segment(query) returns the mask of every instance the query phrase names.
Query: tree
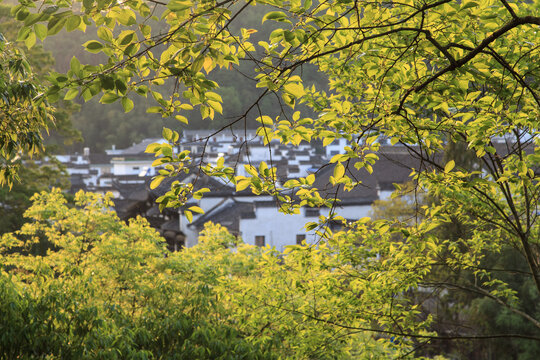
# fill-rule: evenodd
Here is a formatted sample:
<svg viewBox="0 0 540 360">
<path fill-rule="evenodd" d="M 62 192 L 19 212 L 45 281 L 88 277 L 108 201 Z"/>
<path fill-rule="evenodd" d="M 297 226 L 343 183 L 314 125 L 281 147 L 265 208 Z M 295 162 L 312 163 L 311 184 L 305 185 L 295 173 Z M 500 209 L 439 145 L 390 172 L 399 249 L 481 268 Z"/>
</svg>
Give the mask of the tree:
<svg viewBox="0 0 540 360">
<path fill-rule="evenodd" d="M 104 356 L 134 358 L 187 358 L 208 359 L 221 358 L 270 359 L 285 358 L 350 359 L 360 357 L 406 357 L 415 339 L 394 340 L 392 329 L 420 334 L 426 323 L 413 321 L 414 315 L 402 300 L 391 296 L 411 286 L 407 277 L 391 269 L 396 265 L 405 265 L 405 258 L 389 259 L 386 264 L 370 262 L 365 253 L 384 249 L 376 245 L 379 235 L 363 226 L 357 230 L 370 232 L 370 241 L 345 253 L 335 250 L 350 244 L 354 237 L 338 236 L 325 246 L 293 247 L 283 253 L 242 243 L 220 226 L 208 223 L 197 246 L 177 253 L 167 253 L 164 240 L 141 217 L 124 224 L 111 209 L 111 198 L 80 191 L 75 197 L 75 206 L 69 206 L 59 189 L 34 195 L 32 207 L 24 214 L 31 219 L 17 232 L 3 235 L 0 241 L 2 260 L 0 279 L 0 313 L 5 321 L 1 322 L 0 355 L 9 358 L 33 358 L 66 356 L 91 359 Z M 375 337 L 370 328 L 381 325 L 381 335 Z M 373 282 L 367 279 L 377 274 L 381 281 Z M 48 252 L 39 251 L 44 244 L 49 244 Z M 352 273 L 359 276 L 351 282 Z"/>
<path fill-rule="evenodd" d="M 71 102 L 64 101 L 55 108 L 49 107 L 51 116 L 47 118 L 45 123 L 35 124 L 36 145 L 41 144 L 37 149 L 39 153 L 27 153 L 25 148 L 14 149 L 17 159 L 11 162 L 11 168 L 16 171 L 17 181 L 10 182 L 10 187 L 0 186 L 0 234 L 16 230 L 20 228 L 24 221 L 23 213 L 31 204 L 30 198 L 34 193 L 55 187 L 69 188 L 69 178 L 62 165 L 53 158 L 46 159 L 52 153 L 57 151 L 65 145 L 77 140 L 81 136 L 71 127 L 70 116 L 76 109 Z M 54 61 L 50 53 L 45 51 L 40 45 L 36 45 L 27 52 L 24 57 L 20 54 L 22 60 L 27 61 L 30 67 L 36 70 L 34 77 L 25 80 L 35 82 L 43 78 L 52 68 Z M 7 41 L 15 41 L 21 26 L 11 14 L 11 7 L 3 5 L 0 8 L 0 32 Z M 17 123 L 22 115 L 15 115 L 16 107 L 7 107 L 4 114 L 11 112 L 14 116 L 11 121 L 6 121 L 6 124 Z M 24 132 L 16 127 L 11 128 L 17 131 L 14 138 L 12 133 L 10 138 L 17 140 L 17 136 L 26 136 Z M 40 138 L 47 132 L 45 139 Z M 32 100 L 27 104 L 32 106 Z M 13 97 L 19 96 L 14 92 Z M 11 42 L 10 47 L 15 46 Z M 18 83 L 22 86 L 26 83 Z"/>
<path fill-rule="evenodd" d="M 75 206 L 69 206 L 60 190 L 35 195 L 33 205 L 25 214 L 32 219 L 15 233 L 3 235 L 0 244 L 3 260 L 0 278 L 0 312 L 4 321 L 0 325 L 3 335 L 0 341 L 0 355 L 6 358 L 27 358 L 62 357 L 92 359 L 104 357 L 141 358 L 190 358 L 209 359 L 221 356 L 225 358 L 268 359 L 275 358 L 263 347 L 244 340 L 235 329 L 219 318 L 227 314 L 212 305 L 215 292 L 197 278 L 190 280 L 190 273 L 183 270 L 190 265 L 185 260 L 164 257 L 165 243 L 143 218 L 125 224 L 109 209 L 112 204 L 109 198 L 81 192 L 75 196 Z M 50 245 L 47 252 L 36 251 L 44 244 Z"/>
<path fill-rule="evenodd" d="M 521 308 L 518 294 L 497 272 L 479 266 L 486 256 L 499 254 L 503 247 L 512 246 L 522 255 L 535 293 L 540 293 L 540 248 L 537 218 L 540 187 L 538 180 L 538 131 L 540 104 L 537 30 L 540 22 L 539 3 L 502 0 L 470 1 L 435 0 L 375 1 L 288 1 L 276 0 L 240 3 L 232 0 L 194 2 L 177 0 L 166 3 L 146 1 L 85 1 L 73 7 L 70 1 L 49 2 L 40 12 L 30 12 L 33 3 L 20 4 L 15 13 L 26 24 L 20 37 L 31 43 L 32 36 L 50 36 L 65 28 L 83 30 L 90 22 L 98 26 L 98 39 L 83 44 L 89 52 L 104 54 L 109 60 L 99 65 L 85 65 L 74 59 L 67 75 L 51 74 L 50 99 L 83 97 L 86 101 L 99 94 L 101 103 L 120 101 L 127 112 L 134 106 L 128 94 L 152 95 L 158 105 L 147 110 L 188 121 L 180 112 L 197 106 L 203 118 L 211 118 L 222 110 L 221 97 L 216 93 L 217 83 L 207 78 L 214 68 L 233 68 L 243 61 L 252 61 L 257 72 L 255 79 L 259 97 L 242 115 L 230 122 L 229 127 L 255 115 L 261 125 L 257 133 L 267 141 L 276 139 L 287 144 L 320 139 L 326 146 L 337 138 L 346 138 L 350 144 L 345 154 L 336 155 L 330 162 L 335 171 L 329 182 L 338 190 L 361 186 L 349 174 L 353 168 L 371 173 L 381 137 L 389 138 L 392 145 L 405 147 L 422 162 L 411 177 L 417 187 L 439 200 L 434 206 L 422 209 L 421 222 L 394 227 L 382 220 L 373 227 L 385 244 L 380 251 L 381 263 L 400 255 L 427 270 L 440 264 L 453 271 L 472 270 L 475 280 L 473 289 L 534 326 L 533 333 L 505 334 L 440 334 L 422 339 L 490 338 L 509 337 L 538 341 L 540 326 L 537 315 Z M 274 194 L 284 212 L 295 213 L 301 206 L 330 206 L 333 212 L 318 223 L 305 224 L 308 229 L 316 229 L 325 242 L 343 234 L 332 234 L 328 222 L 341 222 L 350 236 L 357 236 L 357 244 L 370 241 L 354 230 L 364 223 L 348 224 L 336 209 L 337 200 L 311 187 L 316 175 L 278 185 L 272 164 L 248 168 L 249 177 L 235 176 L 233 169 L 222 164 L 215 166 L 199 162 L 203 172 L 235 182 L 238 190 L 250 187 L 255 194 Z M 266 42 L 250 43 L 254 28 L 231 32 L 231 26 L 248 6 L 263 4 L 273 7 L 261 20 L 279 23 Z M 166 176 L 178 172 L 190 160 L 188 152 L 173 154 L 171 145 L 154 145 L 147 149 L 159 156 L 158 164 L 170 166 L 154 179 L 154 187 Z M 295 111 L 291 117 L 285 110 L 275 119 L 261 113 L 259 104 L 265 96 L 276 96 L 284 107 L 294 108 L 307 103 L 319 116 L 310 119 Z M 482 165 L 472 170 L 455 159 L 442 160 L 441 152 L 449 143 L 466 144 Z M 328 77 L 328 91 L 304 86 L 301 73 L 309 63 Z M 471 230 L 467 237 L 452 239 L 437 237 L 435 230 L 456 220 Z M 191 186 L 177 186 L 160 199 L 162 206 L 176 206 L 193 194 Z M 168 98 L 155 91 L 167 78 L 176 82 L 183 93 L 174 92 Z M 157 15 L 165 25 L 165 32 L 156 32 L 143 20 Z M 403 263 L 393 269 L 396 279 L 413 271 Z M 384 235 L 390 230 L 404 235 L 398 242 Z M 167 129 L 164 133 L 173 144 L 178 138 L 177 133 Z M 412 284 L 421 283 L 425 273 L 416 271 Z M 403 341 L 415 335 L 393 330 Z M 384 332 L 391 324 L 371 329 Z M 455 288 L 451 285 L 438 283 L 431 286 Z"/>
<path fill-rule="evenodd" d="M 24 224 L 26 220 L 23 215 L 32 203 L 31 199 L 34 194 L 54 187 L 61 188 L 65 190 L 69 190 L 69 177 L 63 166 L 59 162 L 51 161 L 47 163 L 26 159 L 23 167 L 18 172 L 19 180 L 13 183 L 12 188 L 0 187 L 0 234 L 16 231 Z"/>
<path fill-rule="evenodd" d="M 2 5 L 0 8 L 0 31 L 6 40 L 11 43 L 11 46 L 16 46 L 30 66 L 33 71 L 33 77 L 29 78 L 38 85 L 41 86 L 45 77 L 53 68 L 55 64 L 55 60 L 50 52 L 44 49 L 43 44 L 36 44 L 22 54 L 21 47 L 22 43 L 17 41 L 18 34 L 21 29 L 21 25 L 11 13 L 12 6 Z M 51 108 L 53 116 L 46 119 L 46 128 L 41 130 L 42 135 L 46 133 L 45 142 L 46 152 L 57 151 L 67 145 L 80 141 L 80 133 L 73 128 L 71 121 L 71 115 L 78 111 L 78 107 L 70 101 L 62 101 L 53 108 Z"/>
<path fill-rule="evenodd" d="M 519 251 L 504 244 L 499 253 L 485 255 L 475 268 L 464 267 L 458 271 L 445 265 L 447 254 L 439 253 L 439 262 L 422 281 L 433 294 L 429 295 L 422 291 L 417 291 L 411 296 L 420 298 L 424 313 L 434 315 L 434 320 L 430 325 L 430 329 L 440 334 L 449 332 L 460 333 L 535 333 L 535 325 L 523 319 L 521 315 L 501 306 L 495 299 L 482 293 L 481 287 L 475 287 L 475 269 L 493 269 L 495 277 L 501 279 L 514 291 L 519 301 L 519 309 L 525 309 L 528 314 L 538 313 L 538 295 L 535 290 L 525 262 L 521 261 Z M 461 341 L 455 344 L 447 342 L 434 342 L 420 352 L 427 354 L 438 354 L 443 353 L 455 358 L 496 359 L 533 359 L 538 351 L 538 342 L 531 342 L 517 338 L 498 338 L 481 341 Z M 389 200 L 377 200 L 372 207 L 372 220 L 389 219 L 395 221 L 394 226 L 415 221 L 420 214 L 415 208 L 425 206 L 430 207 L 436 205 L 437 200 L 423 196 L 415 196 L 413 184 L 407 184 Z M 436 238 L 454 241 L 470 237 L 473 230 L 455 218 L 450 222 L 436 229 Z"/>
<path fill-rule="evenodd" d="M 31 156 L 42 150 L 42 138 L 41 131 L 46 130 L 52 118 L 52 110 L 43 96 L 43 91 L 36 83 L 31 71 L 30 65 L 20 51 L 10 43 L 0 33 L 0 104 L 2 128 L 0 134 L 0 185 L 12 185 L 14 180 L 18 179 L 18 171 L 21 165 L 20 158 L 22 154 Z"/>
</svg>

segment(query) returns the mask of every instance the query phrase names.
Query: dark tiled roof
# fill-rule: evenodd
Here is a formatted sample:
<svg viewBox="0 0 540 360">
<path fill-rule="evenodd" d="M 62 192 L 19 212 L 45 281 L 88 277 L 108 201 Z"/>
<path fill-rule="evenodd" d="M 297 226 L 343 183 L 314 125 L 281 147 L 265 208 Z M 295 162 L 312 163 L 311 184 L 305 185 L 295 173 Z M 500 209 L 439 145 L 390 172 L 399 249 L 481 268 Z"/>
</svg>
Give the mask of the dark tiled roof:
<svg viewBox="0 0 540 360">
<path fill-rule="evenodd" d="M 120 194 L 124 199 L 129 199 L 131 195 L 132 194 L 141 190 L 146 190 L 144 185 L 138 184 L 123 184 L 116 181 L 113 181 L 113 186 Z M 133 200 L 137 200 L 135 199 L 130 199 Z"/>
<path fill-rule="evenodd" d="M 149 217 L 158 217 L 161 213 L 159 209 L 158 205 L 154 205 L 146 212 L 146 216 Z"/>
<path fill-rule="evenodd" d="M 373 173 L 369 174 L 366 169 L 356 170 L 352 162 L 346 171 L 346 175 L 350 176 L 353 181 L 359 181 L 363 182 L 351 191 L 344 191 L 341 186 L 337 193 L 337 198 L 341 199 L 341 204 L 368 204 L 377 199 L 378 199 L 378 190 L 394 190 L 393 183 L 404 183 L 410 180 L 409 175 L 412 169 L 423 169 L 430 168 L 429 163 L 420 161 L 404 147 L 389 147 L 383 146 L 378 154 L 380 159 L 373 166 Z M 314 186 L 320 190 L 322 196 L 332 198 L 336 196 L 336 188 L 329 183 L 329 178 L 333 175 L 334 165 L 324 166 L 316 173 L 317 177 Z M 439 161 L 440 156 L 436 156 L 433 161 Z"/>
<path fill-rule="evenodd" d="M 424 170 L 429 169 L 433 166 L 426 162 L 423 162 L 408 152 L 406 148 L 402 147 L 382 147 L 379 153 L 379 159 L 373 167 L 373 175 L 377 180 L 379 187 L 383 190 L 395 190 L 393 183 L 401 184 L 410 181 L 410 174 L 412 169 L 419 170 Z M 440 155 L 432 159 L 437 162 L 440 162 Z"/>
<path fill-rule="evenodd" d="M 217 205 L 205 214 L 201 216 L 190 225 L 199 228 L 203 226 L 205 222 L 211 221 L 215 223 L 219 223 L 227 227 L 231 232 L 239 232 L 239 219 L 255 218 L 254 204 L 250 202 L 241 202 L 233 200 L 227 200 Z"/>
<path fill-rule="evenodd" d="M 160 227 L 161 230 L 168 231 L 173 231 L 180 232 L 179 221 L 179 219 L 178 218 L 174 218 L 172 219 L 167 221 L 163 223 Z"/>
<path fill-rule="evenodd" d="M 316 174 L 316 179 L 314 185 L 314 187 L 318 189 L 323 198 L 331 199 L 336 197 L 341 200 L 341 203 L 354 204 L 354 203 L 363 204 L 367 202 L 372 202 L 378 198 L 377 191 L 377 182 L 374 176 L 369 176 L 368 172 L 364 170 L 358 171 L 351 165 L 346 171 L 346 175 L 350 177 L 354 181 L 362 181 L 362 184 L 349 191 L 345 191 L 342 186 L 336 187 L 331 184 L 329 180 L 333 174 L 334 166 L 326 166 Z"/>
<path fill-rule="evenodd" d="M 153 161 L 156 155 L 152 154 L 144 153 L 140 153 L 138 154 L 124 154 L 116 155 L 111 158 L 111 163 L 121 161 L 119 162 L 135 161 L 139 161 L 143 160 L 146 161 Z"/>
<path fill-rule="evenodd" d="M 114 207 L 118 215 L 122 220 L 126 220 L 134 217 L 138 215 L 142 215 L 144 213 L 144 209 L 145 205 L 139 201 L 135 200 L 123 199 L 114 199 Z"/>
<path fill-rule="evenodd" d="M 115 156 L 111 155 L 110 155 L 98 153 L 94 154 L 95 153 L 91 153 L 89 156 L 90 165 L 91 164 L 110 164 L 110 160 Z"/>
<path fill-rule="evenodd" d="M 227 185 L 214 178 L 201 173 L 194 183 L 194 190 L 196 191 L 203 188 L 207 188 L 211 191 L 204 195 L 210 197 L 222 197 L 232 195 L 235 191 L 235 187 Z M 194 169 L 192 173 L 187 174 L 183 173 L 175 177 L 167 178 L 155 189 L 151 190 L 149 188 L 150 181 L 147 181 L 147 187 L 154 199 L 155 199 L 169 191 L 173 182 L 177 181 L 181 182 L 190 181 L 196 178 L 192 177 L 198 175 L 198 170 Z"/>
<path fill-rule="evenodd" d="M 148 145 L 153 143 L 162 142 L 163 140 L 164 139 L 156 138 L 148 138 L 150 139 L 145 139 L 138 143 L 134 144 L 130 147 L 121 150 L 121 155 L 117 155 L 115 156 L 120 156 L 142 154 L 147 157 L 149 155 L 144 153 Z"/>
<path fill-rule="evenodd" d="M 144 202 L 149 200 L 150 195 L 146 188 L 145 184 L 136 184 L 125 198 L 132 200 Z"/>
</svg>

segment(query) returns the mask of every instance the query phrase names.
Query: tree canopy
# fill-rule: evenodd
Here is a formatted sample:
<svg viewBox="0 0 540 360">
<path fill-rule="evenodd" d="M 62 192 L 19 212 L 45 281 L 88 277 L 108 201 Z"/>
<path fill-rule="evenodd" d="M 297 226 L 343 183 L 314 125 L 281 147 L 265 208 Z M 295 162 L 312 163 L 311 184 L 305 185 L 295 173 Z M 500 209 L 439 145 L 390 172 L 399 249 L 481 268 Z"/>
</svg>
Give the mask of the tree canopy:
<svg viewBox="0 0 540 360">
<path fill-rule="evenodd" d="M 1 115 L 0 148 L 0 186 L 7 184 L 11 186 L 14 180 L 18 180 L 18 170 L 20 166 L 21 154 L 32 155 L 42 151 L 42 131 L 47 129 L 52 121 L 52 109 L 43 95 L 43 90 L 34 78 L 30 65 L 19 49 L 11 43 L 0 33 L 0 105 Z"/>
<path fill-rule="evenodd" d="M 368 240 L 362 246 L 350 247 L 354 236 L 339 236 L 324 246 L 295 247 L 283 253 L 242 243 L 219 225 L 207 224 L 196 247 L 168 254 L 163 240 L 142 217 L 125 224 L 110 210 L 111 198 L 81 191 L 75 197 L 75 206 L 69 206 L 60 191 L 56 190 L 34 195 L 34 205 L 24 214 L 32 220 L 18 231 L 1 237 L 0 312 L 4 320 L 0 325 L 0 355 L 9 358 L 35 358 L 64 356 L 89 359 L 105 357 L 115 358 L 226 359 L 267 359 L 290 358 L 345 359 L 361 357 L 397 357 L 407 355 L 418 338 L 429 337 L 425 321 L 411 321 L 417 312 L 409 307 L 406 299 L 395 299 L 392 295 L 406 290 L 415 280 L 396 268 L 411 266 L 400 257 L 380 263 L 370 262 L 365 254 L 385 250 L 378 244 L 380 235 L 364 226 L 357 231 L 366 231 Z M 393 340 L 407 332 L 414 338 Z M 335 250 L 346 245 L 352 251 L 344 253 Z M 378 273 L 381 281 L 373 282 L 368 279 Z M 353 273 L 358 277 L 353 282 L 350 277 Z M 381 336 L 373 336 L 374 331 L 381 332 Z"/>
<path fill-rule="evenodd" d="M 319 140 L 326 146 L 341 137 L 349 141 L 345 153 L 332 157 L 333 176 L 329 180 L 336 193 L 363 185 L 353 177 L 354 170 L 372 172 L 382 140 L 388 139 L 392 145 L 404 147 L 422 164 L 410 174 L 416 189 L 426 192 L 435 200 L 417 207 L 414 221 L 377 220 L 367 228 L 365 218 L 351 223 L 339 211 L 339 198 L 325 195 L 312 186 L 317 174 L 279 184 L 272 163 L 246 167 L 250 176 L 235 176 L 235 170 L 222 162 L 207 165 L 202 158 L 197 164 L 204 173 L 236 183 L 237 190 L 251 188 L 254 194 L 271 194 L 279 201 L 281 212 L 294 213 L 304 206 L 330 206 L 331 214 L 305 226 L 321 235 L 321 247 L 345 235 L 352 242 L 338 249 L 346 253 L 355 244 L 369 244 L 359 265 L 353 258 L 343 262 L 358 269 L 381 266 L 380 274 L 393 274 L 387 288 L 394 289 L 390 298 L 408 299 L 406 288 L 391 286 L 401 279 L 412 288 L 426 287 L 440 294 L 445 289 L 458 289 L 478 294 L 533 326 L 529 333 L 465 334 L 472 339 L 507 337 L 538 341 L 540 326 L 536 310 L 521 308 L 518 292 L 502 275 L 512 269 L 485 268 L 485 260 L 508 247 L 514 248 L 528 266 L 522 274 L 536 295 L 540 294 L 540 251 L 538 219 L 540 93 L 539 43 L 540 5 L 537 1 L 488 0 L 484 1 L 422 0 L 385 1 L 341 0 L 332 1 L 292 0 L 246 1 L 130 0 L 122 2 L 108 0 L 60 1 L 48 0 L 41 3 L 20 2 L 13 12 L 24 25 L 18 37 L 29 46 L 62 30 L 83 31 L 89 26 L 97 26 L 97 38 L 83 44 L 88 52 L 102 54 L 106 60 L 99 64 L 85 64 L 73 57 L 67 74 L 51 73 L 47 96 L 50 100 L 99 97 L 101 104 L 119 102 L 127 113 L 134 108 L 133 95 L 153 98 L 156 104 L 147 110 L 188 124 L 189 112 L 196 107 L 202 117 L 211 119 L 223 110 L 224 103 L 210 74 L 217 68 L 234 70 L 247 61 L 254 65 L 253 90 L 257 95 L 253 103 L 221 129 L 241 123 L 254 116 L 260 124 L 258 134 L 267 142 L 274 140 L 295 144 Z M 165 167 L 152 183 L 154 187 L 167 176 L 189 169 L 189 152 L 172 152 L 179 133 L 166 128 L 163 133 L 171 144 L 153 144 L 147 149 L 157 156 L 156 164 Z M 252 42 L 256 28 L 233 28 L 249 6 L 269 6 L 260 21 L 277 23 L 268 39 Z M 424 335 L 420 332 L 396 331 L 402 324 L 388 322 L 369 329 L 410 339 L 459 339 L 457 334 Z M 191 186 L 176 186 L 159 199 L 161 206 L 181 206 L 183 200 L 195 195 Z M 305 85 L 302 75 L 306 66 L 314 66 L 329 79 L 327 89 Z M 428 271 L 441 268 L 458 277 L 465 273 L 475 280 L 466 284 L 448 280 L 429 281 Z M 259 106 L 267 96 L 278 100 L 281 107 L 280 116 L 267 116 Z M 410 306 L 396 302 L 388 307 L 389 320 L 401 306 L 409 307 L 419 325 L 425 320 Z M 448 237 L 441 230 L 455 223 L 468 230 Z M 464 162 L 461 153 L 446 151 L 451 148 L 471 151 L 474 161 Z M 174 91 L 165 96 L 158 89 L 172 82 Z M 342 231 L 333 234 L 328 224 L 341 223 Z M 308 106 L 316 116 L 307 117 L 301 106 Z M 305 316 L 328 322 L 314 311 Z M 150 26 L 150 19 L 160 23 L 157 29 Z"/>
</svg>

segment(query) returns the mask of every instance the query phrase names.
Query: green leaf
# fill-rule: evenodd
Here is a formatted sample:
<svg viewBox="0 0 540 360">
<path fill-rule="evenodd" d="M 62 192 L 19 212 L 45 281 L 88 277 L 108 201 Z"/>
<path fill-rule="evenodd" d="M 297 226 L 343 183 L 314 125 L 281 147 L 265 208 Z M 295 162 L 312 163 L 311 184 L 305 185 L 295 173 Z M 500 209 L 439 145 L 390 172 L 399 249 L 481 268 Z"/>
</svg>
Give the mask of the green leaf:
<svg viewBox="0 0 540 360">
<path fill-rule="evenodd" d="M 191 67 L 192 72 L 197 73 L 201 70 L 204 63 L 204 57 L 203 55 L 199 55 L 194 61 Z"/>
<path fill-rule="evenodd" d="M 323 138 L 323 146 L 325 147 L 331 144 L 335 139 L 336 138 L 332 137 L 327 136 Z"/>
<path fill-rule="evenodd" d="M 34 30 L 38 38 L 42 41 L 47 37 L 47 27 L 44 25 L 39 23 L 34 25 Z"/>
<path fill-rule="evenodd" d="M 236 191 L 239 192 L 244 190 L 250 186 L 251 182 L 249 179 L 243 179 L 239 181 L 237 181 L 236 186 Z"/>
<path fill-rule="evenodd" d="M 71 88 L 73 89 L 69 89 L 64 97 L 64 100 L 69 100 L 67 101 L 74 99 L 79 93 L 79 92 L 78 88 Z"/>
<path fill-rule="evenodd" d="M 133 109 L 134 105 L 134 104 L 132 100 L 125 96 L 126 97 L 123 97 L 121 101 L 123 108 L 126 113 L 130 112 Z"/>
<path fill-rule="evenodd" d="M 146 153 L 156 153 L 160 148 L 161 150 L 161 144 L 159 143 L 150 143 L 145 150 Z"/>
<path fill-rule="evenodd" d="M 179 115 L 175 115 L 175 119 L 185 124 L 188 124 L 189 123 L 187 118 L 185 116 Z"/>
<path fill-rule="evenodd" d="M 70 67 L 73 72 L 77 75 L 79 75 L 81 69 L 81 65 L 79 61 L 76 57 L 72 57 L 72 58 L 70 62 Z"/>
<path fill-rule="evenodd" d="M 465 1 L 462 3 L 461 10 L 462 10 L 478 6 L 478 2 L 474 1 Z"/>
<path fill-rule="evenodd" d="M 162 135 L 164 139 L 170 141 L 172 140 L 173 132 L 171 129 L 167 128 L 163 128 Z"/>
<path fill-rule="evenodd" d="M 263 23 L 268 20 L 272 20 L 280 22 L 284 22 L 285 21 L 290 22 L 287 17 L 285 13 L 281 11 L 273 11 L 268 13 L 263 17 L 262 22 Z"/>
<path fill-rule="evenodd" d="M 69 33 L 70 32 L 78 28 L 82 21 L 80 17 L 76 15 L 73 15 L 68 18 L 66 22 L 66 29 Z"/>
<path fill-rule="evenodd" d="M 101 103 L 105 104 L 109 104 L 113 103 L 120 98 L 116 93 L 112 92 L 107 92 L 101 97 L 100 102 Z"/>
<path fill-rule="evenodd" d="M 112 31 L 108 28 L 103 26 L 99 28 L 98 27 L 97 33 L 98 37 L 103 40 L 109 42 L 111 42 L 113 38 L 113 36 Z"/>
<path fill-rule="evenodd" d="M 87 50 L 88 52 L 93 53 L 99 53 L 103 48 L 103 44 L 98 41 L 94 40 L 90 40 L 83 44 L 83 45 Z"/>
<path fill-rule="evenodd" d="M 86 13 L 89 13 L 93 8 L 94 0 L 83 0 L 83 5 L 86 10 Z"/>
<path fill-rule="evenodd" d="M 32 48 L 35 45 L 37 37 L 35 32 L 31 32 L 28 36 L 24 41 L 25 44 L 28 49 Z"/>
<path fill-rule="evenodd" d="M 162 110 L 162 108 L 158 106 L 151 106 L 153 107 L 148 107 L 146 111 L 148 113 L 160 113 Z"/>
<path fill-rule="evenodd" d="M 133 39 L 135 35 L 134 32 L 134 31 L 129 30 L 131 31 L 124 31 L 119 37 L 119 45 L 122 46 L 129 44 Z"/>
<path fill-rule="evenodd" d="M 289 83 L 284 86 L 285 91 L 286 91 L 293 95 L 297 98 L 303 97 L 305 95 L 305 91 L 303 85 L 300 83 Z"/>
<path fill-rule="evenodd" d="M 209 100 L 207 102 L 210 107 L 216 111 L 221 114 L 223 113 L 223 109 L 221 103 L 217 101 Z"/>
<path fill-rule="evenodd" d="M 307 222 L 305 226 L 304 226 L 307 231 L 311 231 L 315 229 L 319 226 L 317 223 L 313 222 L 309 222 L 308 224 Z"/>
<path fill-rule="evenodd" d="M 345 172 L 345 168 L 342 163 L 337 163 L 334 169 L 333 176 L 336 180 L 338 180 L 342 178 L 344 176 Z"/>
<path fill-rule="evenodd" d="M 182 12 L 190 8 L 195 5 L 190 1 L 173 0 L 168 2 L 167 7 L 167 8 L 173 12 Z"/>
<path fill-rule="evenodd" d="M 273 121 L 271 117 L 265 115 L 256 118 L 256 121 L 262 123 L 264 125 L 271 126 L 273 125 Z"/>
<path fill-rule="evenodd" d="M 49 22 L 47 26 L 48 32 L 48 36 L 51 36 L 56 34 L 61 31 L 65 24 L 67 20 L 65 17 L 58 17 L 54 16 Z"/>
<path fill-rule="evenodd" d="M 127 90 L 127 86 L 125 81 L 122 79 L 116 79 L 114 83 L 116 88 L 120 93 L 125 94 Z"/>
<path fill-rule="evenodd" d="M 28 37 L 31 32 L 31 28 L 29 27 L 22 27 L 18 32 L 16 40 L 19 41 L 23 41 Z"/>
</svg>

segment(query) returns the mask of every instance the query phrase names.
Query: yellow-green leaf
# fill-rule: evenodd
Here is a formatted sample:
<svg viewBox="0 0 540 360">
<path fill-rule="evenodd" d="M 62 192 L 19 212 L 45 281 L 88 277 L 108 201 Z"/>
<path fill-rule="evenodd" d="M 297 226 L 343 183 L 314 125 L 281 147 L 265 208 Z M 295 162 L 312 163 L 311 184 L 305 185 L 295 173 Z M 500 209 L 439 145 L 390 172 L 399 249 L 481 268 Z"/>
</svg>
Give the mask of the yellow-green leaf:
<svg viewBox="0 0 540 360">
<path fill-rule="evenodd" d="M 124 111 L 127 113 L 131 111 L 133 109 L 134 105 L 133 101 L 127 97 L 123 97 L 121 101 Z"/>
<path fill-rule="evenodd" d="M 190 206 L 189 209 L 190 211 L 201 214 L 204 214 L 204 210 L 201 208 L 197 206 Z"/>
<path fill-rule="evenodd" d="M 454 160 L 450 160 L 445 166 L 444 171 L 446 173 L 450 172 L 455 166 L 455 164 Z"/>
</svg>

